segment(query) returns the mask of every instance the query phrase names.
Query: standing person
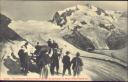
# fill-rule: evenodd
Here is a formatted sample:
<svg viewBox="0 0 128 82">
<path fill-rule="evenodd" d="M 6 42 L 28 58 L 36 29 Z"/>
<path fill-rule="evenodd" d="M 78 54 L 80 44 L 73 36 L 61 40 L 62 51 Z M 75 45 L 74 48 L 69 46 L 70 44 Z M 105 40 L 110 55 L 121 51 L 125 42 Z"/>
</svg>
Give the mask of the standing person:
<svg viewBox="0 0 128 82">
<path fill-rule="evenodd" d="M 55 52 L 51 57 L 51 63 L 50 70 L 52 75 L 56 74 L 54 72 L 55 67 L 56 69 L 57 75 L 59 72 L 58 73 L 59 69 L 59 59 L 60 55 L 57 51 L 57 50 L 56 48 Z"/>
<path fill-rule="evenodd" d="M 71 52 L 67 51 L 65 56 L 64 56 L 62 60 L 63 64 L 63 75 L 65 75 L 65 71 L 68 70 L 68 74 L 71 75 L 71 69 L 70 68 L 71 64 L 69 55 L 70 53 Z"/>
<path fill-rule="evenodd" d="M 41 44 L 40 46 L 38 41 L 37 44 L 35 47 L 36 51 L 35 49 L 34 55 L 36 56 L 36 60 L 35 60 L 37 64 L 39 56 L 41 48 Z"/>
<path fill-rule="evenodd" d="M 50 38 L 47 42 L 49 48 L 49 52 L 48 52 L 50 55 L 52 48 L 52 42 Z"/>
<path fill-rule="evenodd" d="M 47 78 L 48 76 L 48 65 L 49 65 L 51 60 L 50 59 L 49 55 L 46 53 L 49 51 L 45 50 L 41 50 L 40 55 L 40 57 L 38 65 L 40 70 L 41 70 L 41 75 L 40 73 L 41 77 L 43 77 Z"/>
<path fill-rule="evenodd" d="M 60 61 L 60 58 L 63 58 L 63 48 L 59 48 L 61 49 L 58 49 L 59 59 Z"/>
<path fill-rule="evenodd" d="M 38 55 L 41 48 L 41 45 L 40 47 L 39 42 L 37 42 L 37 45 L 35 47 L 36 50 L 35 50 L 34 54 Z"/>
<path fill-rule="evenodd" d="M 28 53 L 26 51 L 24 54 L 24 71 L 25 75 L 27 75 L 29 68 L 29 60 Z"/>
<path fill-rule="evenodd" d="M 59 47 L 57 43 L 53 40 L 52 49 L 53 47 L 53 55 L 56 48 L 57 50 Z"/>
<path fill-rule="evenodd" d="M 25 74 L 26 76 L 28 72 L 28 61 L 29 63 L 28 58 L 28 53 L 24 51 L 23 47 L 22 46 L 18 53 L 20 61 L 21 67 L 21 72 L 22 70 Z"/>
<path fill-rule="evenodd" d="M 74 73 L 73 75 L 76 76 L 80 75 L 80 73 L 82 70 L 83 63 L 80 57 L 80 53 L 78 51 L 76 54 L 76 57 L 73 58 L 71 62 L 71 64 L 73 64 L 72 68 Z"/>
<path fill-rule="evenodd" d="M 21 48 L 18 52 L 19 60 L 20 60 L 21 70 L 24 70 L 23 66 L 24 68 L 24 50 L 22 46 Z"/>
</svg>

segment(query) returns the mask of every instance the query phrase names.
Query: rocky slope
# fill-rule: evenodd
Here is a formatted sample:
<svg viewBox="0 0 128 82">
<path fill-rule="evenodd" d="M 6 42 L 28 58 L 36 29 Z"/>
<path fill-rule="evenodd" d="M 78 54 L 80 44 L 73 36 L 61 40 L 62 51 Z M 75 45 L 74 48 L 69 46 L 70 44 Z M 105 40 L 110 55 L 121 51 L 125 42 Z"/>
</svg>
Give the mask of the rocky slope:
<svg viewBox="0 0 128 82">
<path fill-rule="evenodd" d="M 4 15 L 0 14 L 0 43 L 1 41 L 14 40 L 22 40 L 22 38 L 14 31 L 7 26 L 11 23 L 11 19 L 7 17 Z"/>
</svg>

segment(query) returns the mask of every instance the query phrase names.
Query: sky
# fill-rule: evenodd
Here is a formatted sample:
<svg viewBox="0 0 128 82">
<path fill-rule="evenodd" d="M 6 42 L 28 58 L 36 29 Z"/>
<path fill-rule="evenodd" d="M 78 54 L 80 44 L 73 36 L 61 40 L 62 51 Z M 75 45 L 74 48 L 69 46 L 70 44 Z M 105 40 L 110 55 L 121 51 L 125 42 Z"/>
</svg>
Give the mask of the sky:
<svg viewBox="0 0 128 82">
<path fill-rule="evenodd" d="M 1 13 L 7 16 L 13 20 L 20 20 L 24 21 L 31 20 L 37 20 L 42 21 L 51 19 L 55 12 L 61 10 L 62 10 L 69 7 L 74 6 L 78 4 L 83 5 L 88 3 L 93 5 L 104 9 L 111 10 L 126 11 L 127 9 L 127 1 L 18 1 L 14 0 L 12 1 L 0 0 L 0 7 Z"/>
</svg>

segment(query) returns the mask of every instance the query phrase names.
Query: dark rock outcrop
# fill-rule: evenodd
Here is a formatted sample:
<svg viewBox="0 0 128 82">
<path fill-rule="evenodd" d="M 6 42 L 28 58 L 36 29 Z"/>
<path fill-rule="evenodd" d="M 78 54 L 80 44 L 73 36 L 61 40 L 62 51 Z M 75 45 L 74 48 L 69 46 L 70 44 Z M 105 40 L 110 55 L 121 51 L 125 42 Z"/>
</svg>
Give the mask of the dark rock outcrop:
<svg viewBox="0 0 128 82">
<path fill-rule="evenodd" d="M 108 34 L 107 31 L 105 35 L 105 30 L 103 33 L 101 29 L 100 31 L 100 27 L 99 30 L 95 30 L 94 28 L 94 30 L 90 30 L 90 31 L 86 29 L 82 29 L 84 28 L 80 29 L 79 31 L 76 31 L 71 34 L 65 35 L 63 38 L 70 43 L 76 47 L 82 50 L 88 51 L 92 51 L 96 49 L 108 50 L 107 49 L 113 50 L 125 48 L 128 40 L 127 39 L 128 36 L 124 32 L 119 29 L 112 31 L 110 35 L 108 36 L 107 36 Z M 100 34 L 98 33 L 96 32 L 100 32 Z M 91 39 L 92 38 L 94 39 Z"/>
<path fill-rule="evenodd" d="M 118 28 L 118 32 L 114 31 L 112 32 L 110 36 L 106 39 L 106 42 L 109 48 L 112 50 L 124 48 L 126 46 L 128 39 L 127 41 L 128 37 L 127 34 L 126 34 L 122 31 L 119 29 Z"/>
<path fill-rule="evenodd" d="M 66 24 L 67 22 L 66 16 L 67 18 L 67 16 L 71 16 L 74 11 L 75 10 L 68 9 L 70 10 L 67 10 L 61 14 L 58 13 L 60 12 L 56 12 L 54 16 L 53 17 L 52 22 L 56 23 L 58 26 L 62 26 Z M 77 10 L 77 9 L 76 8 L 76 10 Z"/>
<path fill-rule="evenodd" d="M 103 9 L 99 8 L 98 7 L 96 12 L 99 16 L 100 15 L 103 13 L 106 15 L 104 16 L 109 16 Z"/>
<path fill-rule="evenodd" d="M 91 41 L 92 40 L 90 40 L 86 37 L 83 36 L 83 34 L 82 36 L 80 32 L 76 31 L 77 32 L 73 32 L 72 35 L 65 35 L 63 38 L 67 41 L 72 44 L 76 47 L 82 50 L 88 51 L 92 51 L 96 48 L 95 47 Z"/>
<path fill-rule="evenodd" d="M 21 37 L 14 31 L 10 28 L 8 26 L 10 22 L 11 24 L 11 19 L 7 17 L 4 15 L 0 14 L 0 43 L 1 41 L 14 40 L 23 40 L 22 37 Z"/>
</svg>

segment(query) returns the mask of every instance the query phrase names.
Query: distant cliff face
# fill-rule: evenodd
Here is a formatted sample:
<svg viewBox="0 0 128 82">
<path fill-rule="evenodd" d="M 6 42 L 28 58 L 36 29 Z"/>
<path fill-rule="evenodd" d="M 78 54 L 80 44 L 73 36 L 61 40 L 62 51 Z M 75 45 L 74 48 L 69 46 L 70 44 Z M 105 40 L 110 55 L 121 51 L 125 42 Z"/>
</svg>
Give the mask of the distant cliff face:
<svg viewBox="0 0 128 82">
<path fill-rule="evenodd" d="M 127 35 L 123 30 L 122 32 L 122 28 L 126 27 L 126 25 L 120 24 L 118 19 L 121 17 L 122 17 L 122 13 L 117 13 L 116 11 L 106 10 L 105 10 L 101 8 L 96 7 L 92 5 L 86 4 L 88 5 L 78 5 L 73 7 L 67 8 L 62 11 L 57 11 L 53 17 L 53 18 L 52 22 L 56 24 L 62 28 L 65 29 L 67 29 L 67 32 L 76 28 L 77 26 L 77 32 L 72 33 L 68 33 L 72 35 L 68 35 L 68 34 L 64 36 L 64 39 L 71 43 L 77 47 L 81 48 L 83 50 L 87 50 L 91 48 L 92 49 L 117 49 L 124 48 L 126 44 L 127 40 Z M 121 27 L 119 26 L 122 25 Z M 119 24 L 121 25 L 118 25 Z M 78 41 L 79 40 L 81 41 Z"/>
<path fill-rule="evenodd" d="M 14 40 L 22 40 L 22 39 L 18 34 L 8 27 L 8 26 L 11 22 L 11 19 L 7 17 L 4 15 L 0 14 L 0 43 L 1 41 Z"/>
</svg>

